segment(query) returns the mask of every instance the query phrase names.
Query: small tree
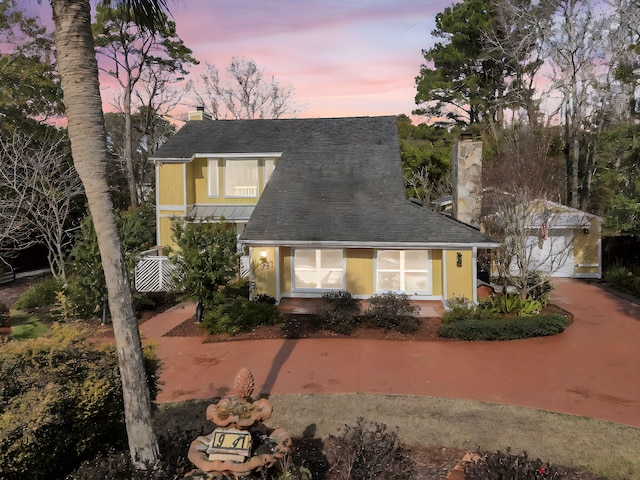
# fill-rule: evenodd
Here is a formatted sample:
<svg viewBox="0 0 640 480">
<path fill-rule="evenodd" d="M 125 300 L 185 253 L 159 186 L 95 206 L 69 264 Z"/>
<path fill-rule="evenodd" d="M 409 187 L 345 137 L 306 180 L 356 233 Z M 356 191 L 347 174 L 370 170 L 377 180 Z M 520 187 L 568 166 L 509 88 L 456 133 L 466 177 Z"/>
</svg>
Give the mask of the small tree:
<svg viewBox="0 0 640 480">
<path fill-rule="evenodd" d="M 49 265 L 53 275 L 64 280 L 66 278 L 65 261 L 67 251 L 73 237 L 69 232 L 75 227 L 73 219 L 84 193 L 80 179 L 70 159 L 66 140 L 62 137 L 39 140 L 34 136 L 15 130 L 11 135 L 0 134 L 0 249 L 25 249 L 34 244 L 46 245 Z"/>
<path fill-rule="evenodd" d="M 102 269 L 101 257 L 94 225 L 91 217 L 87 216 L 83 220 L 81 228 L 76 237 L 76 241 L 71 253 L 71 268 L 74 274 L 70 283 L 71 297 L 82 315 L 92 315 L 105 299 L 107 294 L 105 278 Z M 146 204 L 141 207 L 124 211 L 117 211 L 116 221 L 128 271 L 131 278 L 138 258 L 139 253 L 147 249 L 154 243 L 155 231 L 155 215 L 153 206 Z"/>
<path fill-rule="evenodd" d="M 206 305 L 214 305 L 216 298 L 216 293 L 237 275 L 239 255 L 237 245 L 237 235 L 234 225 L 209 218 L 200 223 L 189 223 L 185 225 L 180 221 L 175 221 L 173 226 L 174 240 L 179 249 L 170 255 L 172 262 L 177 266 L 175 274 L 178 287 L 183 293 L 193 299 L 201 301 Z"/>
<path fill-rule="evenodd" d="M 154 32 L 137 25 L 131 15 L 128 5 L 119 3 L 114 7 L 105 3 L 99 3 L 96 8 L 96 21 L 92 26 L 98 53 L 107 59 L 107 66 L 101 66 L 101 70 L 118 82 L 122 97 L 118 99 L 117 106 L 123 112 L 124 124 L 122 150 L 118 152 L 124 161 L 131 206 L 139 206 L 139 184 L 142 180 L 136 173 L 134 158 L 137 145 L 134 145 L 132 118 L 137 86 L 142 81 L 147 81 L 151 72 L 158 74 L 164 73 L 163 80 L 167 84 L 176 82 L 188 73 L 187 69 L 198 62 L 191 54 L 192 52 L 177 35 L 175 22 L 171 21 L 164 15 L 161 28 Z"/>
<path fill-rule="evenodd" d="M 553 206 L 543 200 L 560 197 L 563 184 L 562 166 L 555 157 L 552 146 L 554 139 L 535 130 L 520 127 L 504 132 L 500 153 L 486 163 L 483 172 L 483 183 L 485 187 L 482 199 L 482 214 L 481 223 L 488 235 L 501 243 L 501 247 L 493 251 L 494 265 L 500 278 L 505 284 L 516 288 L 522 297 L 527 297 L 530 289 L 540 287 L 550 276 L 562 266 L 571 250 L 571 245 L 563 243 L 547 233 L 558 223 L 559 217 Z M 532 285 L 531 278 L 537 278 L 536 282 Z"/>
</svg>

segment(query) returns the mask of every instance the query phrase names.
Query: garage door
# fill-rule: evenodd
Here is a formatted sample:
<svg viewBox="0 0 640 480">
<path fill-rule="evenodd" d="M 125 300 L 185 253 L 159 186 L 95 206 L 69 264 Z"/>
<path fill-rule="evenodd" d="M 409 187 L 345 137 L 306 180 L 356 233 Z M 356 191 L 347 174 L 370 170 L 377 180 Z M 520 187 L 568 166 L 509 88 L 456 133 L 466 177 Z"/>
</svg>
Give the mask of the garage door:
<svg viewBox="0 0 640 480">
<path fill-rule="evenodd" d="M 534 245 L 531 251 L 532 260 L 532 264 L 537 267 L 534 270 L 551 271 L 551 277 L 574 277 L 574 269 L 573 246 L 572 244 L 573 232 L 565 230 L 553 230 L 546 241 L 540 243 L 536 237 L 529 237 L 530 245 Z"/>
</svg>

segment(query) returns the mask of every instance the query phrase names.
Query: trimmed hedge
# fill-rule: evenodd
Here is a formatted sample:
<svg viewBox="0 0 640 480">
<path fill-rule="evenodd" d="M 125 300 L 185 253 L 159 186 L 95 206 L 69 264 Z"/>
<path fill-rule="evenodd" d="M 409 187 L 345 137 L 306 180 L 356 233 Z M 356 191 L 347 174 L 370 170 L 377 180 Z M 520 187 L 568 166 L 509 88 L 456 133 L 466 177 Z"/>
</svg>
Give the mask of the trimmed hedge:
<svg viewBox="0 0 640 480">
<path fill-rule="evenodd" d="M 276 325 L 284 322 L 284 317 L 275 305 L 261 301 L 253 301 L 241 296 L 235 297 L 228 297 L 221 295 L 217 303 L 206 308 L 202 323 L 203 327 L 211 334 L 227 334 L 233 336 L 244 332 L 248 332 L 262 325 Z"/>
<path fill-rule="evenodd" d="M 553 335 L 563 332 L 570 323 L 570 319 L 561 315 L 553 314 L 524 317 L 510 318 L 485 318 L 481 320 L 473 319 L 461 320 L 441 325 L 438 332 L 439 336 L 446 338 L 452 338 L 469 341 L 478 340 L 503 341 Z"/>
</svg>

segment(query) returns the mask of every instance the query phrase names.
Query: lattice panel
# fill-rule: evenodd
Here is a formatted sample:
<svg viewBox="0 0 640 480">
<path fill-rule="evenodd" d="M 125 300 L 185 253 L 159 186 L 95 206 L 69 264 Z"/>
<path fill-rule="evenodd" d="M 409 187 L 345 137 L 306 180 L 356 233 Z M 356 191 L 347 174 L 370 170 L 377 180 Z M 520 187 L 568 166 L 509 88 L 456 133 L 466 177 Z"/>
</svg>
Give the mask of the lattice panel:
<svg viewBox="0 0 640 480">
<path fill-rule="evenodd" d="M 173 273 L 176 267 L 169 260 L 167 256 L 148 256 L 141 259 L 136 266 L 135 271 L 135 284 L 137 292 L 166 292 L 171 291 L 175 288 Z"/>
</svg>

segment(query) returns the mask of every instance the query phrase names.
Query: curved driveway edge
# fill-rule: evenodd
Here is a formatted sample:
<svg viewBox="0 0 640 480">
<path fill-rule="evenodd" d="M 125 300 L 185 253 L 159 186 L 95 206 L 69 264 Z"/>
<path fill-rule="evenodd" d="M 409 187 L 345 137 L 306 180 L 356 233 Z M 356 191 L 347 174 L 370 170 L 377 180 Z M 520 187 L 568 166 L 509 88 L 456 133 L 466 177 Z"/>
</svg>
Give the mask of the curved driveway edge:
<svg viewBox="0 0 640 480">
<path fill-rule="evenodd" d="M 557 336 L 505 342 L 464 342 L 454 341 L 406 342 L 347 339 L 317 339 L 246 341 L 203 344 L 203 337 L 162 337 L 172 328 L 194 314 L 194 305 L 179 305 L 142 324 L 143 337 L 158 344 L 157 353 L 164 365 L 159 378 L 163 383 L 158 402 L 213 398 L 226 394 L 239 368 L 246 366 L 252 370 L 256 381 L 256 392 L 264 394 L 325 393 L 369 393 L 454 398 L 513 405 L 602 419 L 640 428 L 640 306 L 580 280 L 556 279 L 551 301 L 574 314 L 574 323 L 563 333 Z"/>
</svg>

